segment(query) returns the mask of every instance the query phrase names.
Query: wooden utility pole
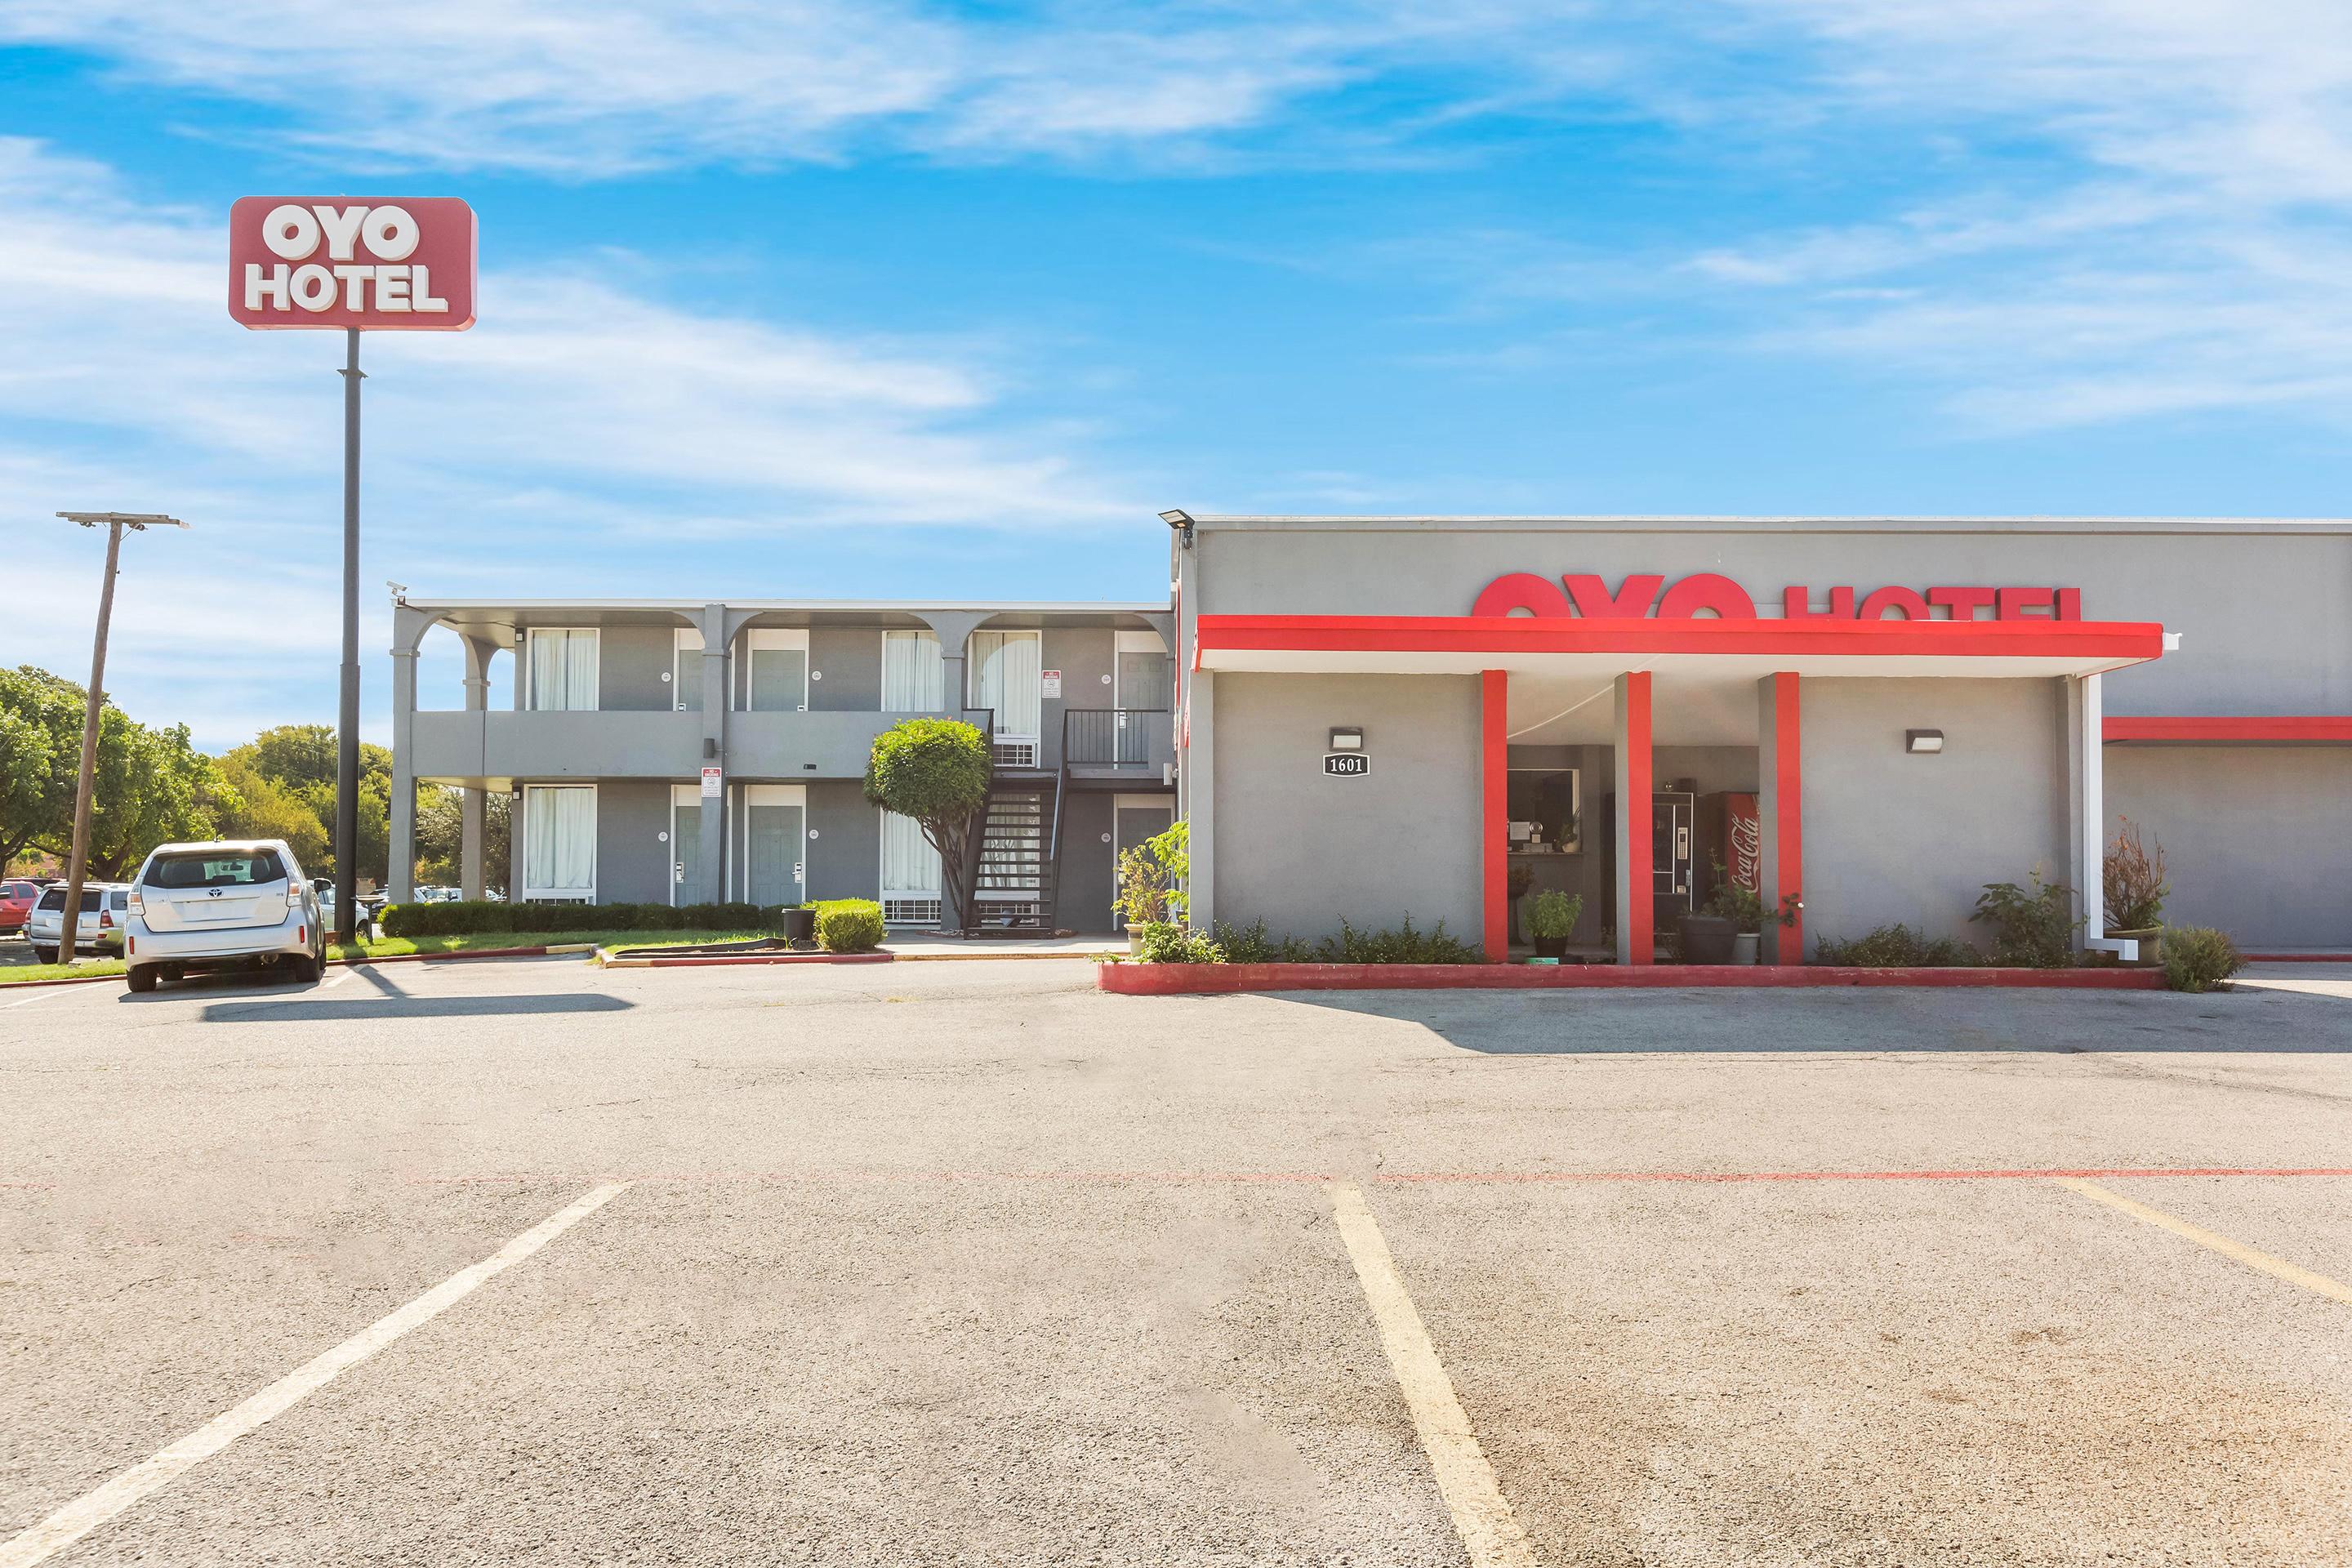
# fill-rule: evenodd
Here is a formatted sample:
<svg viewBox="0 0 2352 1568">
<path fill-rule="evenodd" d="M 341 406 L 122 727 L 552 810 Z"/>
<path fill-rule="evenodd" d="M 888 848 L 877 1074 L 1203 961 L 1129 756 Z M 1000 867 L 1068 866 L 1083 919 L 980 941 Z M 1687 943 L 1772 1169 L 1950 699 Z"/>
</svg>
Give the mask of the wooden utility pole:
<svg viewBox="0 0 2352 1568">
<path fill-rule="evenodd" d="M 57 516 L 86 527 L 107 527 L 108 544 L 88 694 L 58 953 L 59 962 L 69 965 L 76 961 L 79 920 L 91 816 L 95 763 L 104 698 L 102 680 L 122 530 L 142 531 L 151 524 L 186 528 L 183 521 L 159 514 L 85 513 L 59 512 Z"/>
</svg>

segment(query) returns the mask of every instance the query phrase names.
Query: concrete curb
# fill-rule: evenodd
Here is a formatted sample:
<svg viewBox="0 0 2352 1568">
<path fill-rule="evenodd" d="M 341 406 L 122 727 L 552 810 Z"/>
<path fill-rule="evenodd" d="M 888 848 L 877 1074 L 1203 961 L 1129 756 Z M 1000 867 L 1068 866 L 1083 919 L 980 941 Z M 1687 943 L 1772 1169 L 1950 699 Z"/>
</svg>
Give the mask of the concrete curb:
<svg viewBox="0 0 2352 1568">
<path fill-rule="evenodd" d="M 2241 955 L 2248 963 L 2352 963 L 2352 952 L 2247 952 Z"/>
<path fill-rule="evenodd" d="M 1014 961 L 1082 961 L 1102 963 L 1112 957 L 1112 949 L 1097 950 L 948 952 L 898 952 L 893 955 L 898 962 L 993 962 Z"/>
<path fill-rule="evenodd" d="M 45 980 L 0 983 L 0 995 L 17 990 L 27 990 L 51 986 L 86 984 L 107 981 L 122 981 L 126 977 L 121 973 L 60 977 Z"/>
<path fill-rule="evenodd" d="M 709 967 L 795 964 L 874 963 L 893 962 L 896 955 L 884 952 L 843 954 L 824 953 L 763 953 L 728 955 L 693 955 L 670 958 L 652 957 L 614 957 L 610 949 L 598 949 L 594 961 L 599 966 L 610 968 Z"/>
<path fill-rule="evenodd" d="M 1669 965 L 1646 966 L 1481 964 L 1477 965 L 1307 963 L 1181 964 L 1103 963 L 1097 966 L 1099 991 L 1133 995 L 1204 994 L 1311 990 L 1433 989 L 1559 989 L 1915 987 L 2143 990 L 2163 988 L 2165 979 L 2159 971 L 2114 968 L 2062 970 L 1938 968 L 1885 969 L 1819 966 Z"/>
<path fill-rule="evenodd" d="M 368 964 L 415 962 L 436 962 L 498 958 L 587 953 L 596 951 L 593 942 L 498 949 L 464 950 L 453 952 L 373 955 L 352 958 L 334 958 L 328 961 L 331 965 Z"/>
</svg>

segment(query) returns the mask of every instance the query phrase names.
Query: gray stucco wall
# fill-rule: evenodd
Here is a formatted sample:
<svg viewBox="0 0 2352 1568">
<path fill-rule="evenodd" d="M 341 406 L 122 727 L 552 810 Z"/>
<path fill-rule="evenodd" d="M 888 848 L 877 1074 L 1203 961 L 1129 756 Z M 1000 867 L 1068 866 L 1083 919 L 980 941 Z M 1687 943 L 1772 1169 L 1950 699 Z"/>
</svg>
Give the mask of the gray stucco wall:
<svg viewBox="0 0 2352 1568">
<path fill-rule="evenodd" d="M 1443 918 L 1451 932 L 1475 943 L 1482 931 L 1479 775 L 1480 700 L 1476 677 L 1224 674 L 1216 684 L 1214 915 L 1241 925 L 1263 918 L 1271 931 L 1313 940 L 1335 932 L 1341 915 L 1359 928 L 1392 927 L 1409 913 L 1424 931 Z M 1320 772 L 1330 726 L 1362 725 L 1372 768 L 1364 778 L 1331 778 Z"/>
<path fill-rule="evenodd" d="M 2037 863 L 2047 879 L 2069 883 L 2068 778 L 2063 684 L 2057 679 L 1812 679 L 1801 685 L 1803 887 L 1808 949 L 1821 936 L 1852 938 L 1893 922 L 1984 946 L 1989 933 L 1968 919 L 1982 884 L 2000 880 L 2026 885 Z M 1942 729 L 1946 750 L 1939 755 L 1911 755 L 1905 751 L 1905 731 L 1913 728 Z"/>
<path fill-rule="evenodd" d="M 663 679 L 672 671 L 675 627 L 646 626 L 608 626 L 601 628 L 598 647 L 600 708 L 609 711 L 673 710 L 676 701 L 673 684 Z"/>
<path fill-rule="evenodd" d="M 669 830 L 670 785 L 662 782 L 602 781 L 597 787 L 597 902 L 668 902 L 671 893 L 670 847 L 656 837 Z"/>
<path fill-rule="evenodd" d="M 1758 753 L 1754 747 L 1725 746 L 1659 746 L 1654 747 L 1654 775 L 1658 790 L 1673 789 L 1678 780 L 1690 779 L 1696 784 L 1696 794 L 1704 795 L 1730 791 L 1752 793 L 1759 789 Z"/>
<path fill-rule="evenodd" d="M 880 708 L 883 632 L 880 626 L 819 626 L 810 632 L 810 710 L 877 711 Z"/>
<path fill-rule="evenodd" d="M 2171 889 L 2164 912 L 2168 921 L 2221 928 L 2242 946 L 2257 948 L 2352 947 L 2352 747 L 2109 746 L 2103 751 L 2109 841 L 2122 817 L 2130 817 L 2148 848 L 2162 847 Z"/>
</svg>

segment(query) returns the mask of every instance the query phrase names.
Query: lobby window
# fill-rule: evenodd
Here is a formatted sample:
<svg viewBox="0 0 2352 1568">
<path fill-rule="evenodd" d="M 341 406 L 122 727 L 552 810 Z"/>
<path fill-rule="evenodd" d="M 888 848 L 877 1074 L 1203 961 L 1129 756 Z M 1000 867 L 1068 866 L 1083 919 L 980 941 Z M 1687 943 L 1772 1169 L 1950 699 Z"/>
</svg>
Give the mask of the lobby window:
<svg viewBox="0 0 2352 1568">
<path fill-rule="evenodd" d="M 1507 809 L 1512 852 L 1564 852 L 1581 848 L 1580 825 L 1580 797 L 1579 771 L 1572 768 L 1511 767 L 1507 770 Z"/>
<path fill-rule="evenodd" d="M 527 638 L 528 676 L 527 707 L 533 711 L 598 710 L 599 635 L 595 629 L 531 628 Z"/>
</svg>

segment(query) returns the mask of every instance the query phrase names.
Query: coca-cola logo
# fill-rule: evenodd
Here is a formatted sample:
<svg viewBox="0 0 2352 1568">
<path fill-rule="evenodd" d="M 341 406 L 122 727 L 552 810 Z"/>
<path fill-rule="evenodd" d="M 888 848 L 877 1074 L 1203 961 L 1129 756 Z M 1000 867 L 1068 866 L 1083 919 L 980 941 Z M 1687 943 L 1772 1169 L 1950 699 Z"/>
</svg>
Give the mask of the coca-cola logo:
<svg viewBox="0 0 2352 1568">
<path fill-rule="evenodd" d="M 1740 584 L 1717 573 L 1685 575 L 1668 586 L 1664 574 L 1633 574 L 1623 578 L 1613 593 L 1599 574 L 1570 573 L 1556 580 L 1519 571 L 1495 578 L 1479 593 L 1470 614 L 1479 616 L 1500 616 L 1521 613 L 1542 618 L 1696 618 L 1705 615 L 1733 620 L 1759 619 L 1755 600 Z M 1918 591 L 1903 585 L 1881 586 L 1860 595 L 1854 587 L 1843 585 L 1824 589 L 1818 609 L 1811 586 L 1800 584 L 1782 590 L 1780 617 L 1790 620 L 1817 619 L 2081 620 L 2081 590 L 2075 586 L 2026 586 L 1942 585 Z"/>
</svg>

